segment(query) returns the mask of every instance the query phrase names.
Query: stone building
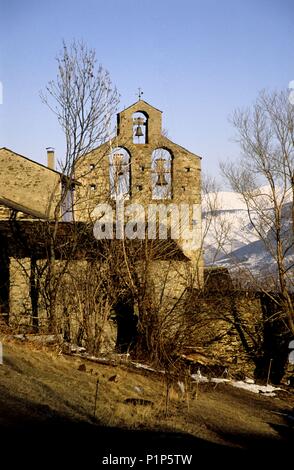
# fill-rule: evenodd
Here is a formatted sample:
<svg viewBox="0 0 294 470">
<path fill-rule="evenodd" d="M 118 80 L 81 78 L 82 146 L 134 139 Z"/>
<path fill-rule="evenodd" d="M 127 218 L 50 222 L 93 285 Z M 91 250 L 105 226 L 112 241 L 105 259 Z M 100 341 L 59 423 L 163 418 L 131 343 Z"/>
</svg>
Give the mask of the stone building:
<svg viewBox="0 0 294 470">
<path fill-rule="evenodd" d="M 124 207 L 124 227 L 136 212 L 137 218 L 132 225 L 137 227 L 138 218 L 145 226 L 145 234 L 134 231 L 134 237 L 149 237 L 148 226 L 153 222 L 167 227 L 168 236 L 172 236 L 185 258 L 185 262 L 174 260 L 171 270 L 171 261 L 159 260 L 153 263 L 154 275 L 160 290 L 163 281 L 168 275 L 168 281 L 164 295 L 174 299 L 182 294 L 188 283 L 198 288 L 202 281 L 201 224 L 201 158 L 171 141 L 165 134 L 162 127 L 162 112 L 141 99 L 117 115 L 117 135 L 79 160 L 75 176 L 81 184 L 76 190 L 75 198 L 76 217 L 82 220 L 90 215 L 92 210 L 97 218 L 96 205 L 108 203 L 112 208 L 114 217 L 118 214 L 117 202 Z M 177 216 L 183 206 L 187 209 L 186 213 L 180 213 L 179 220 Z M 190 239 L 184 229 L 184 223 L 190 234 Z M 172 231 L 179 225 L 178 233 Z M 163 220 L 158 220 L 161 213 Z"/>
<path fill-rule="evenodd" d="M 156 295 L 166 299 L 167 306 L 179 298 L 188 285 L 198 287 L 202 281 L 201 228 L 201 158 L 171 141 L 162 130 L 162 112 L 144 101 L 140 100 L 117 115 L 117 132 L 114 138 L 80 158 L 75 169 L 75 185 L 68 184 L 66 177 L 54 169 L 54 151 L 48 149 L 48 168 L 6 148 L 0 149 L 0 234 L 2 242 L 0 265 L 0 311 L 6 318 L 17 319 L 19 325 L 41 324 L 33 319 L 38 315 L 44 317 L 45 313 L 34 296 L 34 271 L 46 256 L 46 243 L 40 235 L 40 227 L 59 218 L 59 230 L 67 233 L 74 218 L 76 223 L 86 224 L 97 217 L 97 205 L 108 204 L 116 216 L 118 202 L 123 203 L 126 213 L 125 225 L 132 221 L 134 239 L 136 235 L 133 210 L 135 204 L 145 223 L 145 237 L 151 220 L 155 223 L 155 236 L 157 240 L 159 228 L 165 225 L 168 240 L 179 221 L 183 223 L 172 240 L 173 246 L 171 253 L 161 252 L 154 261 L 150 271 L 154 281 Z M 11 231 L 11 218 L 18 221 L 18 228 L 29 242 L 24 250 L 15 245 L 15 235 Z M 177 220 L 177 210 L 185 204 L 186 212 Z M 159 216 L 157 209 L 163 210 L 163 225 Z M 60 198 L 64 191 L 63 204 L 59 207 Z M 42 246 L 36 255 L 35 246 Z M 154 209 L 148 220 L 150 206 Z M 187 229 L 194 236 L 187 236 Z M 82 255 L 80 251 L 78 257 L 80 263 Z M 185 225 L 186 233 L 181 229 Z"/>
<path fill-rule="evenodd" d="M 135 248 L 137 258 L 132 266 L 137 266 L 150 248 L 149 275 L 153 284 L 152 299 L 159 316 L 165 309 L 176 312 L 175 304 L 181 309 L 182 294 L 190 291 L 192 300 L 189 311 L 198 329 L 192 346 L 206 355 L 217 358 L 218 363 L 249 373 L 252 368 L 252 359 L 242 344 L 246 339 L 250 350 L 253 337 L 257 345 L 270 344 L 272 355 L 273 334 L 263 331 L 266 300 L 262 296 L 234 291 L 229 277 L 217 272 L 217 281 L 203 272 L 201 245 L 201 158 L 171 141 L 162 130 L 162 112 L 141 100 L 117 114 L 117 132 L 113 138 L 80 158 L 75 169 L 74 181 L 54 169 L 54 152 L 48 148 L 48 168 L 6 148 L 0 149 L 0 318 L 20 331 L 48 331 L 48 306 L 40 294 L 44 283 L 43 277 L 50 246 L 50 237 L 57 226 L 54 254 L 55 271 L 67 267 L 60 294 L 58 330 L 65 339 L 86 344 L 94 350 L 108 350 L 116 346 L 125 351 L 132 339 L 137 307 L 125 288 L 117 289 L 118 297 L 115 303 L 102 295 L 94 305 L 88 301 L 96 296 L 103 274 L 102 264 L 93 271 L 91 263 L 104 255 L 102 246 L 92 233 L 97 223 L 101 234 L 110 217 L 114 239 L 117 234 L 118 210 L 124 209 L 123 227 L 134 237 L 126 243 L 138 242 Z M 182 204 L 189 209 L 184 213 L 185 229 L 173 232 L 178 222 L 176 215 Z M 152 223 L 155 228 L 155 241 L 151 237 L 150 244 L 143 243 L 149 235 L 149 228 Z M 114 248 L 113 254 L 120 264 L 124 259 Z M 161 229 L 167 236 L 167 240 L 160 239 Z M 116 314 L 116 327 L 109 318 Z M 84 284 L 87 288 L 82 293 L 80 287 Z M 110 241 L 110 246 L 115 246 L 116 240 Z M 192 233 L 192 238 L 187 236 L 187 231 Z"/>
<path fill-rule="evenodd" d="M 19 214 L 26 214 L 27 218 L 53 219 L 55 206 L 59 199 L 64 178 L 62 174 L 54 169 L 54 152 L 48 148 L 48 167 L 33 161 L 26 157 L 6 148 L 0 148 L 0 219 L 4 219 L 8 218 L 10 214 L 9 209 L 15 211 Z"/>
<path fill-rule="evenodd" d="M 38 311 L 32 290 L 33 274 L 36 260 L 45 259 L 44 244 L 41 240 L 45 234 L 44 225 L 46 221 L 53 220 L 56 207 L 65 184 L 65 176 L 54 169 L 54 152 L 49 148 L 47 153 L 48 161 L 47 167 L 13 151 L 7 148 L 0 148 L 0 315 L 7 323 L 12 321 L 18 324 L 27 324 L 31 326 L 34 321 L 33 311 Z"/>
<path fill-rule="evenodd" d="M 76 206 L 78 217 L 82 219 L 88 216 L 89 208 L 94 209 L 97 204 L 119 200 L 123 200 L 126 206 L 137 203 L 143 206 L 147 220 L 147 209 L 149 205 L 158 206 L 163 205 L 168 209 L 172 203 L 179 207 L 182 203 L 190 208 L 188 224 L 190 229 L 194 229 L 195 235 L 191 242 L 181 233 L 177 240 L 184 254 L 193 261 L 200 258 L 199 250 L 201 243 L 201 158 L 173 142 L 166 136 L 162 128 L 162 112 L 140 99 L 139 101 L 117 114 L 117 132 L 115 137 L 80 159 L 76 172 L 76 179 L 82 183 L 78 190 Z"/>
</svg>

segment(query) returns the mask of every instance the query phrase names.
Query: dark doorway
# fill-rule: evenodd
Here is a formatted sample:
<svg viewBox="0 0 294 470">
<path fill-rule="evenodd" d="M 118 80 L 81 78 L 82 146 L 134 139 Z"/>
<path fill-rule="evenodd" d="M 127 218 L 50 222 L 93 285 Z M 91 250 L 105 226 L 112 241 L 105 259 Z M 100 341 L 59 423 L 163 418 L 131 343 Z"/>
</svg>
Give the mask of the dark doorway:
<svg viewBox="0 0 294 470">
<path fill-rule="evenodd" d="M 117 335 L 116 348 L 117 352 L 121 353 L 125 353 L 130 351 L 135 345 L 137 336 L 137 317 L 134 312 L 134 302 L 133 298 L 129 295 L 125 295 L 119 299 L 114 308 L 115 313 L 116 317 L 117 329 Z"/>
</svg>

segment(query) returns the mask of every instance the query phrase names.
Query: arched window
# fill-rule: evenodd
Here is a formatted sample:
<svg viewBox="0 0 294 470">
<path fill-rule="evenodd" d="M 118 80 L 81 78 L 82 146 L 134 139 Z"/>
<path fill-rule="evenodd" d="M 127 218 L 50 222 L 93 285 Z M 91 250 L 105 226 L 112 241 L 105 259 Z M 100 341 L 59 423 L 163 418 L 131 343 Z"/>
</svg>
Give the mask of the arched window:
<svg viewBox="0 0 294 470">
<path fill-rule="evenodd" d="M 133 114 L 133 143 L 138 144 L 144 144 L 148 143 L 148 117 L 146 113 L 141 112 L 137 112 Z"/>
<path fill-rule="evenodd" d="M 122 198 L 126 198 L 126 199 L 130 197 L 131 179 L 131 161 L 129 152 L 125 148 L 119 147 L 113 150 L 109 156 L 109 168 L 110 188 L 110 192 L 111 198 L 115 199 Z"/>
<path fill-rule="evenodd" d="M 152 195 L 152 199 L 172 199 L 172 157 L 171 153 L 167 150 L 163 148 L 158 148 L 153 151 L 151 159 L 151 175 Z"/>
</svg>

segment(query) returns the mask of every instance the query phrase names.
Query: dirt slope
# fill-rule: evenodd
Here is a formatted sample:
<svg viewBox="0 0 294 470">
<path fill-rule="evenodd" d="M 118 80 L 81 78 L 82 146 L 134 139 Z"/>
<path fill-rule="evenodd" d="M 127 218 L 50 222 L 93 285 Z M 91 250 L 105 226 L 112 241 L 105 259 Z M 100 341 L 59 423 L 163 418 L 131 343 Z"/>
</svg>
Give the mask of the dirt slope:
<svg viewBox="0 0 294 470">
<path fill-rule="evenodd" d="M 207 462 L 216 458 L 231 462 L 235 459 L 258 458 L 272 462 L 274 458 L 291 454 L 293 443 L 293 432 L 285 416 L 293 408 L 294 400 L 290 392 L 284 392 L 275 398 L 263 397 L 225 385 L 205 384 L 200 386 L 197 399 L 189 399 L 189 410 L 187 401 L 176 393 L 177 388 L 172 392 L 168 418 L 164 417 L 165 390 L 162 376 L 134 371 L 125 368 L 94 364 L 77 358 L 61 355 L 55 350 L 35 349 L 29 344 L 20 344 L 3 338 L 4 364 L 0 366 L 0 405 L 1 455 L 5 453 L 16 464 L 40 465 L 40 460 L 53 464 L 57 462 L 79 466 L 84 463 L 101 467 L 104 456 L 135 455 L 144 457 L 133 466 L 141 469 L 146 463 L 145 454 L 192 454 L 194 462 L 202 456 Z M 151 401 L 149 405 L 124 403 L 127 398 L 137 398 Z M 95 417 L 94 408 L 97 379 L 99 380 Z M 79 370 L 81 364 L 85 364 L 86 370 Z M 125 460 L 121 465 L 131 466 Z"/>
</svg>

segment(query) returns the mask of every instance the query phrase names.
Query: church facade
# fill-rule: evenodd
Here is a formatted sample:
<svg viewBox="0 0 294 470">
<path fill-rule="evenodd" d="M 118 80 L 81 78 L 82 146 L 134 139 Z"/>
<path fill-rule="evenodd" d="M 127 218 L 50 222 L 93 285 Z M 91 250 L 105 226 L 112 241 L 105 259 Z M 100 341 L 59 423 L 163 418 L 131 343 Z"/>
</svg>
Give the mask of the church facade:
<svg viewBox="0 0 294 470">
<path fill-rule="evenodd" d="M 146 237 L 148 237 L 148 223 L 152 222 L 152 215 L 158 218 L 161 211 L 166 218 L 163 223 L 168 224 L 168 232 L 177 242 L 180 249 L 191 262 L 191 268 L 197 270 L 198 283 L 202 279 L 201 202 L 201 157 L 192 153 L 169 139 L 162 127 L 162 112 L 141 99 L 117 115 L 117 129 L 115 137 L 83 157 L 78 163 L 75 177 L 82 184 L 77 188 L 75 206 L 78 219 L 82 219 L 88 216 L 97 206 L 107 203 L 111 206 L 124 205 L 129 216 L 132 215 L 132 207 L 138 204 L 137 211 L 142 212 L 142 219 L 145 223 Z M 181 220 L 173 219 L 173 211 Z M 175 224 L 181 225 L 176 231 Z M 123 222 L 127 224 L 127 216 Z M 157 208 L 159 213 L 154 215 Z M 142 234 L 136 235 L 142 238 Z"/>
<path fill-rule="evenodd" d="M 143 221 L 146 238 L 150 237 L 150 224 L 156 226 L 151 241 L 156 243 L 157 237 L 173 241 L 172 249 L 166 246 L 150 263 L 150 273 L 154 286 L 154 294 L 167 309 L 180 298 L 188 287 L 199 288 L 202 284 L 203 275 L 201 229 L 201 158 L 171 141 L 162 129 L 162 112 L 140 99 L 135 103 L 117 114 L 116 135 L 102 145 L 83 156 L 76 162 L 74 190 L 67 199 L 72 202 L 72 207 L 59 215 L 59 223 L 66 233 L 68 226 L 78 223 L 83 224 L 95 223 L 106 215 L 99 213 L 99 208 L 108 207 L 112 212 L 116 224 L 118 207 L 123 205 L 126 216 L 122 226 L 131 226 L 132 239 L 142 240 L 142 232 L 138 231 L 138 220 Z M 36 305 L 36 282 L 33 271 L 38 264 L 44 264 L 45 250 L 41 250 L 37 258 L 32 243 L 25 253 L 13 254 L 11 239 L 6 221 L 12 216 L 21 221 L 25 233 L 28 224 L 31 228 L 38 222 L 56 220 L 55 205 L 62 193 L 65 176 L 54 170 L 54 157 L 52 149 L 48 151 L 48 168 L 6 149 L 0 149 L 0 178 L 2 183 L 0 233 L 2 241 L 1 266 L 1 312 L 6 318 L 17 319 L 18 325 L 32 326 L 34 316 L 46 317 L 43 306 Z M 124 314 L 124 308 L 129 311 L 129 301 L 124 302 L 119 299 L 120 314 Z M 79 253 L 79 267 L 84 263 Z M 44 324 L 35 320 L 35 326 Z M 187 232 L 193 233 L 193 237 L 187 236 Z M 20 268 L 21 263 L 26 269 Z M 162 214 L 163 222 L 159 219 Z"/>
</svg>

